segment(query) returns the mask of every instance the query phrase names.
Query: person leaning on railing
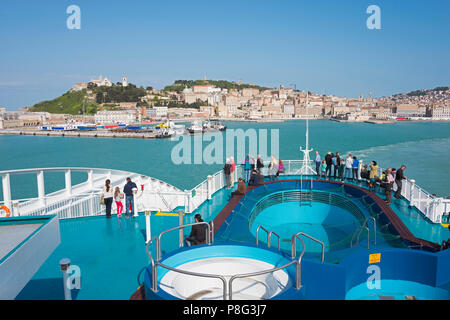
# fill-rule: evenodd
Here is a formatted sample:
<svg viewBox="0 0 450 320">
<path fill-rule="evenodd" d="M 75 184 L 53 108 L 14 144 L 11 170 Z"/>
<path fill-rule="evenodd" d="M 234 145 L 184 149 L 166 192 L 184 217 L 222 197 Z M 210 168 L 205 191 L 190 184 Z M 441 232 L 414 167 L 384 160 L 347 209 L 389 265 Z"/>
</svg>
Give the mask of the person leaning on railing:
<svg viewBox="0 0 450 320">
<path fill-rule="evenodd" d="M 104 204 L 106 207 L 106 218 L 111 218 L 111 211 L 114 193 L 113 190 L 113 188 L 109 179 L 108 178 L 105 182 L 105 186 L 103 188 L 103 200 Z"/>
<path fill-rule="evenodd" d="M 402 184 L 402 180 L 407 178 L 408 177 L 404 176 L 404 171 L 406 168 L 405 164 L 404 166 L 403 164 L 400 169 L 397 170 L 395 178 L 395 182 L 397 186 L 397 190 L 394 196 L 395 198 L 399 199 L 401 198 Z"/>
<path fill-rule="evenodd" d="M 386 198 L 385 202 L 388 204 L 392 203 L 391 202 L 391 194 L 394 182 L 394 177 L 392 174 L 391 169 L 388 168 L 385 172 L 385 175 L 381 185 L 385 187 L 385 192 Z"/>
<path fill-rule="evenodd" d="M 129 219 L 129 216 L 133 217 L 134 213 L 134 204 L 133 189 L 137 188 L 136 184 L 132 181 L 130 177 L 127 177 L 126 180 L 127 182 L 124 187 L 123 190 L 126 196 L 125 198 L 126 200 L 126 205 L 125 218 Z M 131 214 L 130 211 L 130 206 L 131 208 Z"/>
</svg>

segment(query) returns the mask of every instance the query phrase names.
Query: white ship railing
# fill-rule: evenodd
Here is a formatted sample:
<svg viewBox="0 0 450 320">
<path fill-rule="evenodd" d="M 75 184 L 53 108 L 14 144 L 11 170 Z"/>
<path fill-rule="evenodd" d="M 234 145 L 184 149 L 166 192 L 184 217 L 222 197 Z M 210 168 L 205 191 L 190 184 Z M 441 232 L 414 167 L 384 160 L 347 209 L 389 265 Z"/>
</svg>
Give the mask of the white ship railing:
<svg viewBox="0 0 450 320">
<path fill-rule="evenodd" d="M 100 204 L 101 193 L 106 179 L 110 179 L 113 188 L 119 185 L 121 192 L 126 182 L 126 178 L 129 177 L 137 184 L 138 191 L 135 197 L 137 208 L 145 206 L 143 194 L 151 189 L 156 190 L 157 194 L 168 193 L 178 193 L 182 191 L 173 186 L 157 179 L 126 171 L 96 168 L 81 168 L 66 167 L 62 168 L 41 168 L 1 171 L 2 183 L 3 199 L 0 203 L 8 208 L 13 216 L 27 216 L 55 214 L 62 219 L 92 216 L 105 214 L 105 207 Z M 31 198 L 12 200 L 11 189 L 11 177 L 15 175 L 23 175 L 25 174 L 35 174 L 37 179 L 37 197 Z M 44 174 L 54 172 L 64 173 L 65 177 L 65 188 L 49 194 L 45 194 L 45 183 Z M 81 172 L 87 174 L 87 180 L 79 184 L 72 186 L 72 172 Z M 152 202 L 162 209 L 161 198 L 159 202 L 156 201 Z M 116 205 L 112 204 L 113 213 L 117 212 Z M 121 203 L 125 204 L 124 199 Z"/>
<path fill-rule="evenodd" d="M 38 168 L 34 169 L 0 171 L 2 179 L 3 199 L 0 203 L 11 209 L 13 215 L 33 215 L 56 214 L 62 219 L 100 215 L 104 214 L 104 206 L 100 205 L 101 192 L 105 179 L 110 179 L 113 186 L 120 185 L 122 190 L 126 177 L 130 176 L 137 185 L 139 190 L 135 195 L 136 210 L 140 212 L 147 211 L 173 211 L 177 208 L 182 209 L 187 213 L 193 212 L 212 197 L 215 193 L 225 187 L 225 176 L 223 170 L 217 172 L 190 190 L 183 191 L 160 180 L 130 172 L 117 170 L 86 168 Z M 416 185 L 414 180 L 403 180 L 401 195 L 408 201 L 410 205 L 415 207 L 433 223 L 441 223 L 443 215 L 448 214 L 450 210 L 450 199 L 446 199 L 432 195 Z M 38 197 L 25 199 L 11 200 L 10 176 L 18 174 L 36 174 L 37 180 Z M 66 187 L 53 193 L 46 195 L 44 185 L 44 174 L 50 172 L 64 172 Z M 298 175 L 304 160 L 283 160 L 284 170 L 280 175 Z M 75 186 L 71 185 L 71 172 L 85 172 L 88 176 L 88 180 Z M 243 177 L 243 165 L 237 165 L 232 180 L 237 183 L 238 177 Z M 360 161 L 358 176 L 359 180 L 363 180 L 361 176 L 362 161 Z M 267 169 L 269 162 L 265 162 L 263 174 L 267 175 Z M 113 213 L 117 212 L 116 207 L 113 203 Z M 314 161 L 310 160 L 311 164 L 314 169 Z M 384 170 L 380 167 L 380 173 Z"/>
</svg>

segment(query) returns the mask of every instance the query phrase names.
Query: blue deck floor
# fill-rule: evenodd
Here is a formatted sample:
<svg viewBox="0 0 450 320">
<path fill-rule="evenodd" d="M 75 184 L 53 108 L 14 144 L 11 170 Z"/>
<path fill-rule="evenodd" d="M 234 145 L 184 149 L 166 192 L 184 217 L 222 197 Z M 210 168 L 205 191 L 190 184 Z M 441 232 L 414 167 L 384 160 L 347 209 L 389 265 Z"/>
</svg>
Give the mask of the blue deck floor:
<svg viewBox="0 0 450 320">
<path fill-rule="evenodd" d="M 60 220 L 61 236 L 61 243 L 18 296 L 17 299 L 64 299 L 61 271 L 59 267 L 59 260 L 66 257 L 71 259 L 73 265 L 79 266 L 81 270 L 81 291 L 73 290 L 73 299 L 93 300 L 110 299 L 128 299 L 142 282 L 143 277 L 139 275 L 149 262 L 145 252 L 145 218 L 142 214 L 138 217 L 131 219 L 119 218 L 105 219 L 105 216 L 64 220 Z M 430 223 L 415 209 L 409 209 L 404 201 L 395 199 L 391 206 L 415 236 L 434 242 L 450 238 L 450 232 L 441 226 Z M 199 212 L 206 221 L 211 221 L 228 202 L 230 190 L 221 190 L 216 193 L 211 201 L 205 203 L 193 213 L 185 215 L 184 223 L 192 223 L 194 214 Z M 167 229 L 178 225 L 178 217 L 152 215 L 151 219 L 152 231 L 152 237 Z M 163 253 L 178 248 L 178 232 L 174 231 L 164 236 L 162 245 Z M 364 250 L 364 245 L 360 245 L 357 250 Z M 189 233 L 191 228 L 186 228 L 185 234 Z"/>
</svg>

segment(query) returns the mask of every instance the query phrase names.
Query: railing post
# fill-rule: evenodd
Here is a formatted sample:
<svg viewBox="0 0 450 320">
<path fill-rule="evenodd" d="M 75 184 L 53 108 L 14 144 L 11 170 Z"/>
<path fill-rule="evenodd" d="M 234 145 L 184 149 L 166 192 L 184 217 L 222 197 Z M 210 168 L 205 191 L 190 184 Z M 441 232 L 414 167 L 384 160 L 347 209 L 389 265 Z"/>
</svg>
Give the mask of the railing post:
<svg viewBox="0 0 450 320">
<path fill-rule="evenodd" d="M 92 169 L 88 171 L 88 185 L 89 189 L 92 189 L 93 187 L 93 171 Z"/>
<path fill-rule="evenodd" d="M 208 175 L 207 178 L 207 200 L 211 200 L 212 198 L 213 189 L 212 185 L 213 177 L 210 175 Z"/>
<path fill-rule="evenodd" d="M 183 228 L 179 228 L 179 246 L 180 248 L 183 247 L 184 241 L 184 235 Z M 178 212 L 179 226 L 182 226 L 183 224 L 183 210 L 179 209 Z"/>
<path fill-rule="evenodd" d="M 72 170 L 69 169 L 65 170 L 65 187 L 67 195 L 70 196 L 72 195 L 72 191 L 71 176 L 71 171 Z"/>
<path fill-rule="evenodd" d="M 415 181 L 416 180 L 412 179 L 408 181 L 410 181 L 410 206 L 412 206 L 415 204 L 413 203 L 415 199 L 414 200 L 414 195 Z"/>
<path fill-rule="evenodd" d="M 5 173 L 7 174 L 2 175 L 2 181 L 3 195 L 4 205 L 10 209 L 11 211 L 11 203 L 12 205 L 11 198 L 10 178 L 10 177 L 9 173 Z"/>
<path fill-rule="evenodd" d="M 363 161 L 361 160 L 359 160 L 358 166 L 358 170 L 357 177 L 358 175 L 358 180 L 361 180 L 362 179 L 361 174 L 363 163 Z"/>
<path fill-rule="evenodd" d="M 136 198 L 137 189 L 135 188 L 133 188 L 133 207 L 134 213 L 133 217 L 138 217 L 137 203 Z"/>
<path fill-rule="evenodd" d="M 12 208 L 11 213 L 12 211 L 12 216 L 17 216 L 21 215 L 19 213 L 19 202 L 17 201 L 13 201 Z"/>
<path fill-rule="evenodd" d="M 183 191 L 185 192 L 185 211 L 186 213 L 190 213 L 191 212 L 190 209 L 190 191 L 188 190 Z"/>
<path fill-rule="evenodd" d="M 71 261 L 67 258 L 63 258 L 59 262 L 61 270 L 63 274 L 63 282 L 64 294 L 65 300 L 72 300 L 71 291 L 68 285 L 69 276 L 68 271 L 69 270 Z"/>
<path fill-rule="evenodd" d="M 157 283 L 157 265 L 155 264 L 152 269 L 152 289 L 154 292 L 158 292 Z"/>
<path fill-rule="evenodd" d="M 151 239 L 151 230 L 150 211 L 145 211 L 146 230 L 146 243 L 148 243 Z"/>
<path fill-rule="evenodd" d="M 45 206 L 45 186 L 44 177 L 44 173 L 42 170 L 37 173 L 37 179 L 38 195 L 39 201 L 41 204 L 41 205 Z"/>
<path fill-rule="evenodd" d="M 296 288 L 297 290 L 301 289 L 302 285 L 301 287 L 301 262 L 297 262 L 296 265 Z"/>
</svg>

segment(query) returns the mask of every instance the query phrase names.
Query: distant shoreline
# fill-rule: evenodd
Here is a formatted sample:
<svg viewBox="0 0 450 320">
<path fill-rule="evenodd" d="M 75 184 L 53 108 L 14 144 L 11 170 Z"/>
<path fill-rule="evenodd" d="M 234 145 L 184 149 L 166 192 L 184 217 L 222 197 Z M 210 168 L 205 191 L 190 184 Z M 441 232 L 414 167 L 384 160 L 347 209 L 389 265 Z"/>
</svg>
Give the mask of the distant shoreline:
<svg viewBox="0 0 450 320">
<path fill-rule="evenodd" d="M 100 131 L 43 131 L 36 128 L 12 128 L 8 129 L 0 129 L 0 135 L 15 135 L 38 136 L 63 137 L 75 137 L 98 138 L 124 138 L 147 139 L 158 139 L 157 134 L 145 132 L 113 132 L 104 130 Z M 443 123 L 450 123 L 450 120 L 394 120 L 390 121 L 380 120 L 354 121 L 320 118 L 311 118 L 310 120 L 321 120 L 319 121 L 327 120 L 342 123 L 357 123 L 380 124 L 390 124 L 414 122 Z M 220 121 L 227 122 L 237 122 L 260 123 L 278 123 L 288 121 L 293 121 L 308 120 L 306 119 L 267 119 L 262 121 L 241 119 L 220 119 Z M 179 121 L 177 122 L 188 122 L 191 120 Z"/>
</svg>

